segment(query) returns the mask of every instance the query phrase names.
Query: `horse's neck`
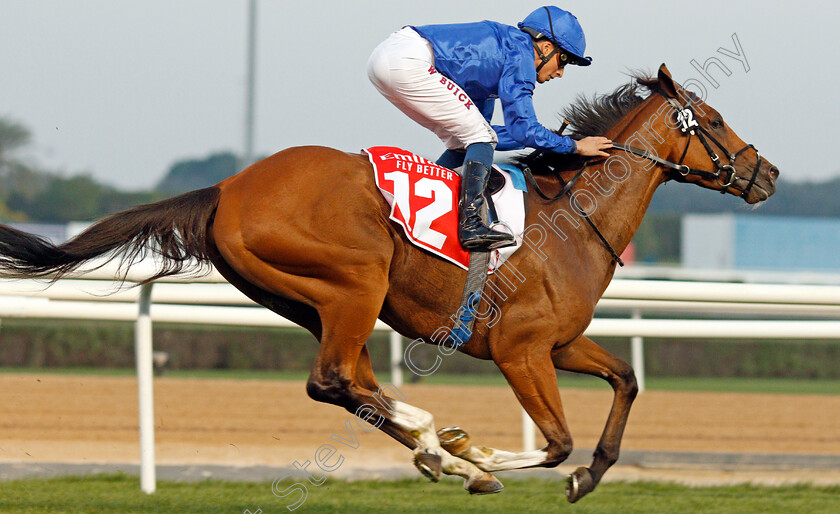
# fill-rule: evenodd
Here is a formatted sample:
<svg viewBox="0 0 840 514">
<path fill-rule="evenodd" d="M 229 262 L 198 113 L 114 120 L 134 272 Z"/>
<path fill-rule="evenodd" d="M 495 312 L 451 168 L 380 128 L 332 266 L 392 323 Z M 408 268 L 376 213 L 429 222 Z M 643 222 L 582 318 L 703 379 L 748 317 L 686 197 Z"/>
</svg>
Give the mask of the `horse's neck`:
<svg viewBox="0 0 840 514">
<path fill-rule="evenodd" d="M 626 249 L 639 227 L 650 204 L 655 191 L 666 179 L 660 168 L 650 161 L 625 152 L 613 152 L 614 157 L 595 166 L 592 173 L 592 178 L 586 186 L 592 193 L 598 196 L 598 209 L 590 217 L 616 252 L 620 254 Z M 638 141 L 642 137 L 649 148 L 658 155 L 668 155 L 674 143 L 667 140 L 660 144 L 647 132 L 661 102 L 650 101 L 644 103 L 609 132 L 608 137 L 619 143 Z"/>
<path fill-rule="evenodd" d="M 603 261 L 603 271 L 607 274 L 605 286 L 614 269 L 614 263 L 606 247 L 575 206 L 581 207 L 615 252 L 620 255 L 626 248 L 639 227 L 656 189 L 665 180 L 662 172 L 648 161 L 620 152 L 612 159 L 587 167 L 573 189 L 573 194 L 579 201 L 573 202 L 568 197 L 549 204 L 540 204 L 536 206 L 541 212 L 537 215 L 545 223 L 552 219 L 554 227 L 561 224 L 568 228 L 562 230 L 572 241 L 563 240 L 564 245 L 571 243 L 578 246 L 578 251 L 584 251 L 593 264 Z M 635 134 L 642 135 L 642 124 L 650 118 L 651 102 L 645 102 L 612 129 L 607 136 L 617 142 L 626 142 Z M 666 142 L 661 145 L 650 145 L 660 155 L 667 155 L 672 143 Z"/>
</svg>

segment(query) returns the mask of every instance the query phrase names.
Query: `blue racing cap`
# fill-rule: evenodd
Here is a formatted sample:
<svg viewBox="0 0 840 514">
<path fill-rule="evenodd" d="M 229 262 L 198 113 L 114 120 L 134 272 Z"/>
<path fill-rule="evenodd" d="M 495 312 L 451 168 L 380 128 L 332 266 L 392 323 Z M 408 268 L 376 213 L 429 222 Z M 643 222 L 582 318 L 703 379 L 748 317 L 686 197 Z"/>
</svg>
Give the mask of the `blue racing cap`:
<svg viewBox="0 0 840 514">
<path fill-rule="evenodd" d="M 529 33 L 538 39 L 543 37 L 548 39 L 576 58 L 572 64 L 587 66 L 591 64 L 593 58 L 584 56 L 586 43 L 583 29 L 575 16 L 569 12 L 554 6 L 544 6 L 534 11 L 518 24 L 519 29 L 530 29 Z"/>
</svg>

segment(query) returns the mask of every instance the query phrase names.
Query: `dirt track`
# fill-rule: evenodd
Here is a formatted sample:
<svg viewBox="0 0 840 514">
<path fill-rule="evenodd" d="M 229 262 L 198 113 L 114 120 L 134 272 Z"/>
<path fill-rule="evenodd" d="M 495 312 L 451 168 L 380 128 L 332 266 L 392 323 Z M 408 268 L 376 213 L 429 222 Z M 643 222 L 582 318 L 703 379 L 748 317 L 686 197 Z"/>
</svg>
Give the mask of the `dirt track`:
<svg viewBox="0 0 840 514">
<path fill-rule="evenodd" d="M 349 425 L 358 438 L 360 448 L 343 452 L 350 467 L 367 468 L 410 465 L 410 452 L 378 432 L 364 432 L 348 412 L 307 399 L 303 382 L 200 380 L 159 378 L 155 382 L 156 459 L 159 464 L 204 464 L 289 466 L 296 460 L 311 459 L 314 451 L 334 434 L 350 439 Z M 646 392 L 638 398 L 625 434 L 623 449 L 637 450 L 705 452 L 840 454 L 840 396 L 828 396 Z M 0 462 L 139 462 L 136 379 L 46 375 L 0 375 Z M 434 413 L 437 427 L 457 425 L 467 430 L 477 444 L 512 450 L 521 448 L 521 411 L 510 390 L 504 387 L 456 387 L 405 385 L 400 389 L 410 403 Z M 576 448 L 594 448 L 610 407 L 611 393 L 604 391 L 562 390 L 563 400 Z"/>
</svg>

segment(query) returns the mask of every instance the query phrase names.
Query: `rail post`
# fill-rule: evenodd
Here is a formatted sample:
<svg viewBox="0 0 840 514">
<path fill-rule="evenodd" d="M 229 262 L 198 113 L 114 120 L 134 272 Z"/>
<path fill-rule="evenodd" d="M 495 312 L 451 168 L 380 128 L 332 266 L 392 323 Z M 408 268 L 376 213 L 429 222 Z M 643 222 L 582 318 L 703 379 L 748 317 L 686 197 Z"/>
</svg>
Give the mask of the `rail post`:
<svg viewBox="0 0 840 514">
<path fill-rule="evenodd" d="M 643 338 L 640 336 L 633 336 L 631 339 L 632 365 L 637 379 L 638 389 L 640 393 L 645 391 L 645 380 L 644 357 L 644 347 Z M 641 314 L 640 309 L 633 309 L 632 314 L 632 320 L 641 320 Z"/>
<path fill-rule="evenodd" d="M 391 382 L 394 386 L 399 387 L 403 386 L 402 361 L 403 356 L 402 341 L 402 336 L 397 332 L 392 330 L 390 333 L 390 358 Z"/>
<path fill-rule="evenodd" d="M 135 327 L 135 338 L 136 364 L 138 381 L 140 449 L 141 464 L 140 468 L 141 490 L 149 495 L 156 491 L 154 436 L 153 389 L 152 333 L 151 306 L 151 294 L 152 284 L 148 283 L 141 286 L 140 296 L 138 302 L 138 314 Z"/>
<path fill-rule="evenodd" d="M 536 438 L 535 436 L 536 426 L 529 414 L 523 408 L 521 409 L 522 415 L 522 422 L 523 444 L 523 451 L 531 451 L 536 450 Z"/>
</svg>

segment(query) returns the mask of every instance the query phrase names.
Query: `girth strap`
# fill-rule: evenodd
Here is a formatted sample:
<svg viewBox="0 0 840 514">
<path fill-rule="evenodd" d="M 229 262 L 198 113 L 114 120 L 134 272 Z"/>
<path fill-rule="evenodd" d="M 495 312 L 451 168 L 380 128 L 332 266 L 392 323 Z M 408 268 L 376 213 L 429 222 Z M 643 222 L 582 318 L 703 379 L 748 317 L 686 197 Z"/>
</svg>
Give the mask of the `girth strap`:
<svg viewBox="0 0 840 514">
<path fill-rule="evenodd" d="M 476 312 L 481 300 L 487 278 L 487 273 L 491 255 L 491 251 L 471 251 L 469 265 L 459 308 L 452 317 L 453 323 L 448 339 L 444 344 L 451 348 L 458 348 L 470 340 L 476 319 Z M 497 218 L 489 191 L 479 213 L 483 223 L 488 224 L 492 218 Z"/>
</svg>

